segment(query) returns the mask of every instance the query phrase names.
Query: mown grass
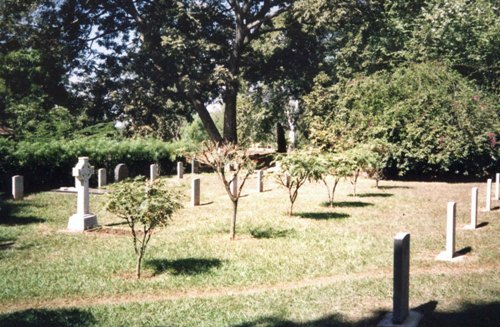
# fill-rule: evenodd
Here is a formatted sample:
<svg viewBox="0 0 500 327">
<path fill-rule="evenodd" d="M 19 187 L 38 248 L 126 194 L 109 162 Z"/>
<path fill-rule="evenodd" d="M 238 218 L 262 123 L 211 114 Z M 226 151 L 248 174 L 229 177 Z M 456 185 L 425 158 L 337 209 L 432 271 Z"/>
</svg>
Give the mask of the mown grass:
<svg viewBox="0 0 500 327">
<path fill-rule="evenodd" d="M 499 210 L 479 214 L 479 222 L 489 223 L 475 232 L 460 229 L 468 222 L 471 183 L 430 183 L 383 181 L 381 190 L 373 188 L 373 181 L 361 179 L 357 197 L 350 196 L 351 186 L 342 182 L 336 194 L 336 204 L 332 209 L 325 205 L 326 191 L 321 184 L 306 184 L 298 196 L 295 216 L 287 217 L 287 194 L 270 179 L 266 181 L 264 193 L 255 193 L 255 179 L 248 180 L 240 201 L 237 228 L 237 240 L 229 241 L 230 202 L 214 175 L 202 174 L 202 207 L 191 208 L 186 197 L 186 207 L 179 212 L 168 227 L 158 231 L 153 237 L 145 259 L 145 279 L 133 280 L 134 257 L 130 238 L 120 220 L 104 212 L 104 196 L 91 196 L 91 208 L 104 228 L 124 231 L 112 233 L 92 232 L 72 234 L 65 231 L 68 218 L 75 209 L 75 194 L 34 193 L 21 202 L 5 201 L 0 222 L 0 313 L 0 325 L 42 322 L 37 325 L 220 326 L 359 326 L 372 324 L 383 311 L 391 310 L 393 237 L 399 231 L 411 232 L 411 299 L 414 307 L 437 300 L 437 307 L 424 323 L 436 326 L 447 319 L 458 322 L 467 320 L 456 318 L 462 313 L 500 320 L 492 312 L 498 311 L 500 290 Z M 446 201 L 457 201 L 457 249 L 470 248 L 462 263 L 435 262 L 435 256 L 444 249 Z M 188 174 L 182 182 L 170 178 L 173 187 L 180 187 L 187 196 L 190 180 Z M 484 206 L 484 184 L 480 192 L 480 205 Z"/>
</svg>

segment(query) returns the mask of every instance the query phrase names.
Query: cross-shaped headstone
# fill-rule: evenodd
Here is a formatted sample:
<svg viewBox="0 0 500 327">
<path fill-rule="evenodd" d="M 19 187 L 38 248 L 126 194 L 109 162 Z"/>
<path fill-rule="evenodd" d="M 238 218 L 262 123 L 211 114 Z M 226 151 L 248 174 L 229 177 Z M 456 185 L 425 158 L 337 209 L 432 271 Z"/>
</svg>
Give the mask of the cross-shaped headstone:
<svg viewBox="0 0 500 327">
<path fill-rule="evenodd" d="M 74 231 L 82 231 L 97 225 L 97 217 L 89 212 L 89 180 L 94 172 L 94 167 L 89 164 L 89 157 L 79 157 L 77 165 L 72 170 L 72 176 L 75 177 L 75 185 L 77 189 L 77 213 L 70 217 L 68 225 L 68 229 Z"/>
</svg>

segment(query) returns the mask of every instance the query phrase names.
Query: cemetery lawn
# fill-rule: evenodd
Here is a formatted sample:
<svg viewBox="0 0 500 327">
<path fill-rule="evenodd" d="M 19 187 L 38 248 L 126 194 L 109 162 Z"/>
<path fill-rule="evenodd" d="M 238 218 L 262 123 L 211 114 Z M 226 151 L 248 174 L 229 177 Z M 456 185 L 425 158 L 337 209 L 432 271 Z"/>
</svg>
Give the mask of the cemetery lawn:
<svg viewBox="0 0 500 327">
<path fill-rule="evenodd" d="M 181 183 L 171 177 L 171 185 L 181 186 L 185 195 L 185 208 L 176 214 L 170 225 L 157 231 L 153 236 L 146 254 L 142 280 L 134 280 L 134 254 L 127 226 L 104 210 L 105 196 L 91 195 L 91 211 L 96 214 L 103 229 L 77 234 L 65 232 L 68 219 L 76 209 L 76 195 L 46 192 L 28 195 L 23 202 L 3 201 L 0 222 L 0 326 L 373 326 L 392 308 L 392 272 L 393 236 L 402 231 L 411 233 L 410 306 L 427 313 L 420 326 L 492 326 L 500 323 L 500 201 L 492 201 L 492 212 L 481 212 L 485 202 L 485 183 L 462 183 L 381 181 L 381 189 L 375 189 L 373 180 L 361 179 L 358 184 L 358 196 L 351 196 L 351 186 L 347 181 L 339 184 L 333 209 L 325 205 L 327 191 L 322 184 L 307 183 L 299 192 L 294 216 L 287 217 L 288 194 L 270 179 L 265 179 L 263 194 L 255 191 L 256 178 L 247 180 L 239 206 L 236 241 L 229 241 L 229 222 L 231 215 L 231 204 L 215 174 L 201 174 L 201 207 L 189 207 L 189 173 Z M 452 263 L 436 261 L 435 257 L 445 248 L 446 205 L 448 201 L 457 201 L 457 223 L 456 248 L 465 254 L 461 262 Z M 470 191 L 473 186 L 479 186 L 479 229 L 472 231 L 461 229 L 470 219 Z"/>
</svg>

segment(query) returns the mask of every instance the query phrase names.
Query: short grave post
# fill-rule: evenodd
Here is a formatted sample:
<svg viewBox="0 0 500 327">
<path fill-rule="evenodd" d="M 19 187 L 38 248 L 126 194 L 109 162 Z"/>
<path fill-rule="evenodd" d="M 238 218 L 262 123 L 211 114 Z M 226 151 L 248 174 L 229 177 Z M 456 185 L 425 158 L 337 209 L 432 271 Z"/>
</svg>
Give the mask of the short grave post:
<svg viewBox="0 0 500 327">
<path fill-rule="evenodd" d="M 500 173 L 496 173 L 495 190 L 495 200 L 500 200 Z"/>
<path fill-rule="evenodd" d="M 24 197 L 24 180 L 23 176 L 19 175 L 16 175 L 12 177 L 12 195 L 14 200 L 22 200 Z"/>
<path fill-rule="evenodd" d="M 200 178 L 196 178 L 192 179 L 192 187 L 191 200 L 191 204 L 194 208 L 194 206 L 199 206 L 200 204 Z"/>
<path fill-rule="evenodd" d="M 156 164 L 151 164 L 150 167 L 150 181 L 152 182 L 156 179 L 158 178 L 158 165 Z"/>
<path fill-rule="evenodd" d="M 491 197 L 492 183 L 492 179 L 488 179 L 487 182 L 486 196 L 486 200 L 485 211 L 487 212 L 491 211 Z"/>
<path fill-rule="evenodd" d="M 198 163 L 195 158 L 192 158 L 191 163 L 191 173 L 194 174 L 198 174 L 199 170 Z"/>
<path fill-rule="evenodd" d="M 121 163 L 117 165 L 114 170 L 114 181 L 117 182 L 124 180 L 129 177 L 129 172 L 128 168 L 125 164 Z"/>
<path fill-rule="evenodd" d="M 398 326 L 417 326 L 422 317 L 420 313 L 409 310 L 409 282 L 410 260 L 410 234 L 408 233 L 401 232 L 395 235 L 394 242 L 393 293 L 393 312 L 386 315 L 382 321 L 377 325 L 381 327 Z"/>
<path fill-rule="evenodd" d="M 73 231 L 82 231 L 97 226 L 97 216 L 89 212 L 89 180 L 94 171 L 94 167 L 89 164 L 89 157 L 79 157 L 77 165 L 72 169 L 72 174 L 75 178 L 75 182 L 77 189 L 77 212 L 69 218 L 68 226 L 68 230 Z"/>
<path fill-rule="evenodd" d="M 438 255 L 437 259 L 444 261 L 451 261 L 455 254 L 455 237 L 456 215 L 456 202 L 448 202 L 447 209 L 447 213 L 446 236 L 446 250 Z"/>
<path fill-rule="evenodd" d="M 257 173 L 257 192 L 263 192 L 263 172 L 262 170 L 258 170 Z"/>
<path fill-rule="evenodd" d="M 234 175 L 233 179 L 231 180 L 230 185 L 231 194 L 236 197 L 237 196 L 238 188 L 238 179 L 237 175 Z"/>
<path fill-rule="evenodd" d="M 100 168 L 102 169 L 98 169 L 98 188 L 102 188 L 103 186 L 107 185 L 107 181 L 106 170 L 105 168 Z"/>
<path fill-rule="evenodd" d="M 471 193 L 471 221 L 470 225 L 466 225 L 463 229 L 476 229 L 477 227 L 477 222 L 478 202 L 478 189 L 477 187 L 473 187 Z"/>
<path fill-rule="evenodd" d="M 183 177 L 183 163 L 181 162 L 177 162 L 177 177 L 178 179 L 182 179 Z"/>
</svg>

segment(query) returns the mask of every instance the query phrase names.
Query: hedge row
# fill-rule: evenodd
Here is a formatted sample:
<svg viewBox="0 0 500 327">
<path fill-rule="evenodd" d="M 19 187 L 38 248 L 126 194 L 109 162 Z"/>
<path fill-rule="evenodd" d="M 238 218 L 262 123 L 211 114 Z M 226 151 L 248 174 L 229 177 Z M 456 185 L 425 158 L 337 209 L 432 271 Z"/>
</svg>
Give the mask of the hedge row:
<svg viewBox="0 0 500 327">
<path fill-rule="evenodd" d="M 153 163 L 159 163 L 162 173 L 168 173 L 173 169 L 177 154 L 182 152 L 182 144 L 176 143 L 167 143 L 152 139 L 130 140 L 116 140 L 105 138 L 83 138 L 72 140 L 60 140 L 45 142 L 21 142 L 17 143 L 0 138 L 0 189 L 5 192 L 10 191 L 11 176 L 16 175 L 24 175 L 25 191 L 34 191 L 63 186 L 70 186 L 74 185 L 74 179 L 71 175 L 71 170 L 77 162 L 79 156 L 88 156 L 95 169 L 106 168 L 108 181 L 112 181 L 114 167 L 120 163 L 125 163 L 128 167 L 131 176 L 142 175 L 148 176 L 149 172 L 149 165 Z M 97 178 L 95 174 L 90 180 L 91 186 L 97 184 Z"/>
</svg>

